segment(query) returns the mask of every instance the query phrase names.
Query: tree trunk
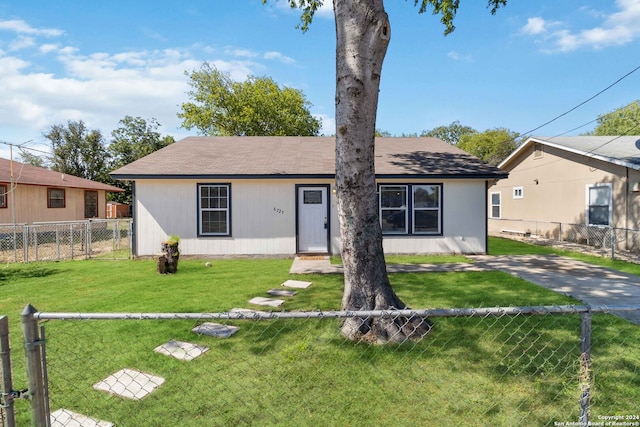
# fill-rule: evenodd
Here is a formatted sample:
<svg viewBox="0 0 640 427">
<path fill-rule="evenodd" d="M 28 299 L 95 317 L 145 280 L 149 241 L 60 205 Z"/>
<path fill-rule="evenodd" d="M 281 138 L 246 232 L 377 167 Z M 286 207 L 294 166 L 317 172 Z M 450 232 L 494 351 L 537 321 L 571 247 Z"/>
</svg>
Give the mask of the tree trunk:
<svg viewBox="0 0 640 427">
<path fill-rule="evenodd" d="M 158 273 L 162 274 L 166 274 L 168 273 L 173 274 L 177 272 L 178 263 L 179 259 L 179 244 L 170 242 L 163 242 L 161 246 L 162 254 L 158 257 L 157 264 L 157 269 Z"/>
<path fill-rule="evenodd" d="M 375 130 L 379 88 L 382 65 L 390 38 L 390 27 L 382 0 L 333 0 L 337 34 L 336 81 L 336 170 L 337 204 L 341 236 L 345 286 L 342 303 L 343 310 L 382 310 L 406 308 L 405 304 L 397 297 L 388 279 L 382 245 L 382 233 L 379 219 L 374 165 L 375 153 Z M 423 338 L 430 330 L 432 325 L 424 318 L 377 318 L 368 320 L 348 319 L 342 325 L 342 334 L 350 339 L 381 343 Z"/>
</svg>

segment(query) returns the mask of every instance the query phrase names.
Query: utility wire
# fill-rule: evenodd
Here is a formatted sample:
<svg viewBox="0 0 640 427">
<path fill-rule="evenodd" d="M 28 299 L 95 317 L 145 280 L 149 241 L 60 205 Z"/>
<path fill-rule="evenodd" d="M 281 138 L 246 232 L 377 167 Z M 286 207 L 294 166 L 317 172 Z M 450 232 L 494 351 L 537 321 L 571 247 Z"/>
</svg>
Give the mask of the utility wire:
<svg viewBox="0 0 640 427">
<path fill-rule="evenodd" d="M 534 132 L 570 113 L 587 103 L 608 90 L 632 74 L 639 70 L 640 70 L 640 66 L 638 66 L 632 70 L 624 75 L 608 86 L 586 100 L 580 103 L 574 107 L 565 112 L 542 124 L 522 134 L 522 136 L 529 135 Z"/>
</svg>

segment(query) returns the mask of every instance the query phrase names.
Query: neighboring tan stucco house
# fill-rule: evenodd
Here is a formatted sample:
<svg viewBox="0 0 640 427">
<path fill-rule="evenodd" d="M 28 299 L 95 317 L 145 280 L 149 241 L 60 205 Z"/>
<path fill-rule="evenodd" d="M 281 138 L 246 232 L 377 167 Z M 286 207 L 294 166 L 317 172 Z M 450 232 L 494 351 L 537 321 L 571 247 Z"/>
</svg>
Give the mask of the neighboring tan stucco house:
<svg viewBox="0 0 640 427">
<path fill-rule="evenodd" d="M 117 187 L 22 163 L 0 158 L 0 224 L 31 224 L 39 222 L 58 222 L 91 219 L 96 218 L 106 218 L 107 192 L 122 192 L 123 190 Z"/>
<path fill-rule="evenodd" d="M 336 206 L 335 181 L 335 138 L 315 137 L 189 137 L 164 148 L 111 173 L 112 178 L 133 181 L 134 254 L 139 256 L 159 253 L 160 243 L 170 235 L 180 236 L 180 254 L 199 255 L 290 255 L 298 253 L 339 254 L 341 245 Z M 376 171 L 384 249 L 388 253 L 485 253 L 487 249 L 487 183 L 506 177 L 505 173 L 436 138 L 379 138 L 376 143 Z"/>
<path fill-rule="evenodd" d="M 636 230 L 640 227 L 640 136 L 578 136 L 574 137 L 531 137 L 498 166 L 510 175 L 507 179 L 501 180 L 489 189 L 488 210 L 490 233 L 495 233 L 516 231 L 536 233 L 544 236 L 557 237 L 562 223 L 564 235 L 571 224 L 593 227 L 611 227 Z"/>
</svg>

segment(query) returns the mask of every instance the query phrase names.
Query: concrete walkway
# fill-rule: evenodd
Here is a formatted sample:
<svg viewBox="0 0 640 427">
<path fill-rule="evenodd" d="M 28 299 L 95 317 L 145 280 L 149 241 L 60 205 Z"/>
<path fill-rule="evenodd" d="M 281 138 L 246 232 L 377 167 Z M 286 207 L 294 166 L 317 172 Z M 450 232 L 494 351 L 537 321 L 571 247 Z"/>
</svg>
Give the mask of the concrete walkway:
<svg viewBox="0 0 640 427">
<path fill-rule="evenodd" d="M 520 256 L 471 256 L 475 263 L 435 264 L 388 264 L 387 269 L 389 273 L 483 271 L 498 270 L 514 275 L 530 282 L 576 299 L 590 305 L 616 306 L 621 305 L 632 305 L 640 307 L 640 276 L 634 275 L 555 255 L 524 255 Z M 323 274 L 327 273 L 342 274 L 342 266 L 331 264 L 328 257 L 324 259 L 295 259 L 290 270 L 290 274 Z M 640 310 L 629 312 L 620 312 L 620 316 L 640 325 Z"/>
</svg>

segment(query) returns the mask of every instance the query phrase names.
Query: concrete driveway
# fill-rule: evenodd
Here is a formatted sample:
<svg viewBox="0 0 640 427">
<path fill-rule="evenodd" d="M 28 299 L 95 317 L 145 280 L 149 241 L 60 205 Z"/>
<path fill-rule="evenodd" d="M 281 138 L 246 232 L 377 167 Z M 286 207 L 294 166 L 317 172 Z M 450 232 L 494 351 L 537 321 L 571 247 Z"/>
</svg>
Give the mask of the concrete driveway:
<svg viewBox="0 0 640 427">
<path fill-rule="evenodd" d="M 569 258 L 552 255 L 524 255 L 520 256 L 478 256 L 472 257 L 478 263 L 487 267 L 505 272 L 554 291 L 574 298 L 590 305 L 616 306 L 621 305 L 632 305 L 640 307 L 640 276 L 630 274 L 586 263 Z M 618 312 L 617 315 L 640 325 L 640 309 L 629 312 Z"/>
<path fill-rule="evenodd" d="M 476 263 L 436 264 L 387 264 L 388 273 L 413 272 L 475 271 L 500 270 L 564 295 L 570 296 L 586 304 L 611 307 L 625 305 L 640 307 L 640 276 L 629 274 L 579 261 L 574 259 L 554 255 L 482 256 L 470 256 Z M 316 257 L 312 259 L 296 258 L 290 270 L 290 274 L 329 273 L 342 274 L 342 267 L 330 264 L 329 257 Z M 640 310 L 616 312 L 617 315 L 640 325 Z"/>
</svg>

